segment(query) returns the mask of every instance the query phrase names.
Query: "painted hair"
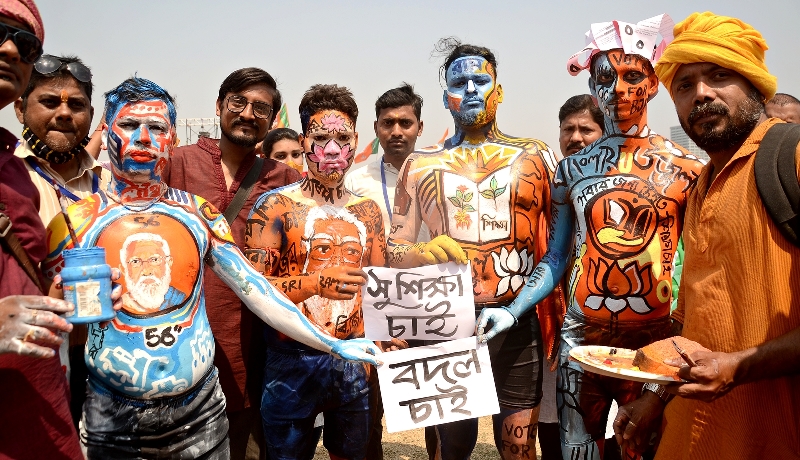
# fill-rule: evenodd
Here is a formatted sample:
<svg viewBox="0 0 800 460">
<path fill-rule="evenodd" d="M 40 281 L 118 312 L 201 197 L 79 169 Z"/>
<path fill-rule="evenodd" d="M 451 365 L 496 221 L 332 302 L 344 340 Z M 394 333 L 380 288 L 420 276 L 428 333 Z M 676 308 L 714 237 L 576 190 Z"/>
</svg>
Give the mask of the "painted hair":
<svg viewBox="0 0 800 460">
<path fill-rule="evenodd" d="M 379 118 L 381 111 L 388 108 L 397 108 L 405 106 L 412 106 L 415 115 L 418 121 L 420 121 L 423 102 L 422 97 L 414 92 L 414 87 L 405 82 L 399 87 L 391 89 L 382 94 L 375 102 L 376 119 Z"/>
<path fill-rule="evenodd" d="M 589 94 L 581 94 L 569 98 L 561 107 L 558 114 L 559 124 L 563 123 L 564 120 L 571 115 L 581 113 L 585 111 L 589 113 L 595 123 L 600 127 L 601 131 L 604 131 L 604 115 L 597 105 L 594 99 Z"/>
<path fill-rule="evenodd" d="M 67 68 L 67 64 L 73 63 L 77 63 L 88 68 L 77 56 L 53 56 L 63 64 L 55 71 L 46 75 L 38 72 L 34 66 L 28 85 L 21 97 L 24 107 L 26 106 L 28 97 L 32 91 L 45 82 L 60 79 L 72 78 L 84 92 L 91 102 L 93 87 L 93 82 L 82 82 L 75 78 Z"/>
<path fill-rule="evenodd" d="M 237 93 L 252 85 L 264 85 L 269 88 L 272 98 L 272 115 L 269 121 L 270 126 L 272 124 L 282 105 L 282 97 L 280 92 L 277 88 L 276 80 L 267 72 L 259 68 L 253 67 L 248 67 L 237 70 L 228 75 L 222 83 L 219 89 L 218 98 L 219 103 L 223 102 L 229 93 Z"/>
<path fill-rule="evenodd" d="M 110 125 L 121 107 L 128 103 L 152 100 L 161 100 L 167 105 L 171 124 L 174 126 L 176 122 L 176 109 L 174 103 L 174 98 L 164 89 L 152 81 L 134 76 L 126 80 L 115 88 L 109 91 L 104 95 L 106 99 L 105 108 L 105 122 Z"/>
<path fill-rule="evenodd" d="M 440 69 L 440 79 L 446 80 L 446 70 L 456 59 L 468 56 L 479 56 L 483 58 L 492 65 L 495 78 L 497 77 L 497 60 L 494 54 L 490 49 L 480 46 L 468 44 L 464 44 L 456 37 L 450 37 L 441 38 L 436 44 L 431 56 L 447 56 Z"/>
<path fill-rule="evenodd" d="M 289 128 L 275 128 L 277 129 L 270 130 L 266 136 L 262 144 L 262 152 L 268 159 L 270 155 L 274 144 L 282 140 L 292 140 L 297 141 L 299 136 L 297 132 Z"/>
<path fill-rule="evenodd" d="M 312 86 L 304 93 L 299 106 L 299 112 L 303 133 L 306 134 L 310 117 L 323 110 L 336 110 L 341 112 L 348 116 L 355 126 L 358 114 L 358 110 L 357 105 L 351 92 L 348 88 L 342 86 L 334 85 L 317 84 Z"/>
</svg>

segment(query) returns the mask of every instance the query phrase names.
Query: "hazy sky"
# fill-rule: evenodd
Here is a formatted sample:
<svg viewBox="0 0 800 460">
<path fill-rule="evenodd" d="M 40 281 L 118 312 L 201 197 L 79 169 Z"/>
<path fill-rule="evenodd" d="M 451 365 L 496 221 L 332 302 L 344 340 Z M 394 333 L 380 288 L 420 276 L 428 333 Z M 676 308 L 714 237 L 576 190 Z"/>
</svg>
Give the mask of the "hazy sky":
<svg viewBox="0 0 800 460">
<path fill-rule="evenodd" d="M 584 33 L 591 23 L 617 19 L 632 23 L 666 12 L 677 22 L 696 10 L 737 17 L 757 28 L 768 41 L 767 66 L 778 77 L 779 91 L 800 96 L 799 28 L 800 2 L 793 0 L 736 0 L 648 2 L 620 1 L 472 1 L 284 1 L 138 0 L 134 2 L 111 0 L 89 1 L 37 0 L 45 25 L 45 53 L 78 55 L 93 69 L 95 125 L 102 114 L 103 93 L 135 73 L 158 83 L 176 96 L 179 118 L 214 117 L 214 104 L 221 81 L 233 70 L 254 65 L 269 71 L 276 79 L 289 109 L 290 126 L 299 129 L 297 106 L 304 91 L 314 83 L 338 83 L 352 89 L 361 111 L 358 121 L 361 148 L 373 139 L 374 101 L 380 94 L 406 80 L 423 96 L 424 133 L 418 147 L 435 143 L 453 122 L 444 106 L 437 70 L 443 59 L 430 57 L 438 38 L 455 35 L 465 42 L 488 46 L 498 57 L 498 80 L 506 94 L 497 114 L 499 129 L 513 136 L 540 138 L 557 150 L 558 127 L 557 110 L 572 95 L 588 92 L 586 71 L 573 78 L 566 71 L 566 59 L 584 46 Z M 668 93 L 663 87 L 649 105 L 649 124 L 659 133 L 669 136 L 669 127 L 678 124 Z M 21 128 L 10 106 L 0 111 L 0 125 L 19 135 Z"/>
</svg>

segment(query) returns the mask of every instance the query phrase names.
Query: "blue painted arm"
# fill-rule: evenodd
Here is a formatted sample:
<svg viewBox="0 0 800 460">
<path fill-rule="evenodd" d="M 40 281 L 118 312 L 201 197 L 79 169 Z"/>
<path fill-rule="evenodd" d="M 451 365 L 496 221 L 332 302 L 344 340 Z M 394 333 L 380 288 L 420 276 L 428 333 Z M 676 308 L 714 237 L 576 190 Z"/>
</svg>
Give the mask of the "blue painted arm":
<svg viewBox="0 0 800 460">
<path fill-rule="evenodd" d="M 326 334 L 309 321 L 301 311 L 252 267 L 235 245 L 212 237 L 210 250 L 211 258 L 210 267 L 240 298 L 260 319 L 270 326 L 292 338 L 313 348 L 333 354 L 344 359 L 365 362 L 376 365 L 380 364 L 375 356 L 380 351 L 373 342 L 363 339 L 339 340 Z"/>
</svg>

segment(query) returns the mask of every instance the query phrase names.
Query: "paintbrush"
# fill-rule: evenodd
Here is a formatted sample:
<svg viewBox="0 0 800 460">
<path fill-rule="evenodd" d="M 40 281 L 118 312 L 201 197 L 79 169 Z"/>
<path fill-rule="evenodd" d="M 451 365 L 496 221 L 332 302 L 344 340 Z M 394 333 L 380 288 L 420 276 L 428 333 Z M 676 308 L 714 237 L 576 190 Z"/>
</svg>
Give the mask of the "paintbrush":
<svg viewBox="0 0 800 460">
<path fill-rule="evenodd" d="M 694 367 L 697 365 L 696 364 L 686 352 L 676 343 L 674 339 L 671 340 L 671 341 L 675 349 L 681 357 L 688 365 L 690 367 Z"/>
</svg>

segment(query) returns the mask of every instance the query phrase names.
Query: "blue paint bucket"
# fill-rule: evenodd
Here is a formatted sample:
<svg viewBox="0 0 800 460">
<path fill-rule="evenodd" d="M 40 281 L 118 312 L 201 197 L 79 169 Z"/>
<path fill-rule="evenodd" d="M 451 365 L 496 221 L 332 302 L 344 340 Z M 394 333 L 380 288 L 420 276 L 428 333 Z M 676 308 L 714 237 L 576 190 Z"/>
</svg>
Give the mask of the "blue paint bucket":
<svg viewBox="0 0 800 460">
<path fill-rule="evenodd" d="M 61 272 L 63 287 L 64 300 L 72 303 L 75 307 L 74 312 L 64 317 L 73 324 L 83 324 L 104 321 L 113 319 L 115 315 L 112 304 L 111 297 L 112 286 L 111 279 L 111 269 L 105 259 L 105 249 L 101 247 L 77 248 L 63 251 L 64 268 Z"/>
</svg>

